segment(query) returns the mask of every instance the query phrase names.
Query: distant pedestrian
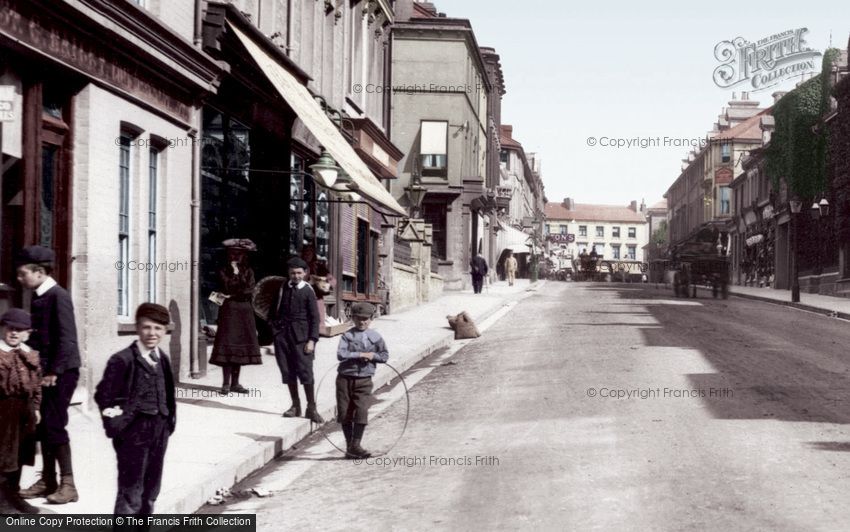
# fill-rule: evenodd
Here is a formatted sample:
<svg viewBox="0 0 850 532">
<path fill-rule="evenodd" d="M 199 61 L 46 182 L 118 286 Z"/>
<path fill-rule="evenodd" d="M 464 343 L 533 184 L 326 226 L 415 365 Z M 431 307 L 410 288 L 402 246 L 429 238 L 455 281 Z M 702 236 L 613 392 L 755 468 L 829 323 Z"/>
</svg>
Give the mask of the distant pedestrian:
<svg viewBox="0 0 850 532">
<path fill-rule="evenodd" d="M 227 250 L 227 263 L 217 272 L 222 291 L 227 296 L 219 311 L 214 345 L 209 363 L 222 367 L 223 378 L 221 394 L 250 392 L 239 381 L 242 365 L 262 364 L 254 312 L 251 302 L 255 281 L 254 273 L 248 262 L 248 253 L 257 250 L 256 246 L 250 239 L 229 239 L 222 242 Z"/>
<path fill-rule="evenodd" d="M 505 269 L 509 286 L 513 286 L 516 276 L 516 272 L 518 268 L 518 264 L 516 259 L 511 251 L 505 261 Z"/>
<path fill-rule="evenodd" d="M 75 485 L 72 466 L 70 440 L 66 427 L 69 421 L 68 410 L 71 399 L 78 382 L 81 360 L 78 348 L 76 325 L 72 300 L 67 291 L 56 283 L 51 275 L 55 258 L 53 250 L 40 246 L 30 246 L 22 250 L 17 259 L 17 278 L 21 285 L 34 291 L 31 307 L 31 317 L 33 332 L 28 343 L 30 347 L 39 353 L 42 375 L 42 400 L 40 406 L 41 420 L 38 426 L 38 437 L 41 444 L 43 467 L 40 479 L 30 487 L 21 491 L 21 496 L 26 499 L 46 496 L 48 503 L 63 504 L 77 501 L 79 497 Z M 56 478 L 56 465 L 58 461 L 60 472 L 60 483 Z"/>
<path fill-rule="evenodd" d="M 283 413 L 283 417 L 301 417 L 301 405 L 298 393 L 298 380 L 303 384 L 307 402 L 305 417 L 318 424 L 324 421 L 318 412 L 315 401 L 315 387 L 313 369 L 315 350 L 319 337 L 319 318 L 314 291 L 304 279 L 307 265 L 303 259 L 295 257 L 287 262 L 289 282 L 284 282 L 269 311 L 269 320 L 274 332 L 275 355 L 281 374 L 282 382 L 288 386 L 292 404 L 290 408 Z"/>
<path fill-rule="evenodd" d="M 486 276 L 488 272 L 488 266 L 483 256 L 480 253 L 470 260 L 470 271 L 472 279 L 473 289 L 475 294 L 481 293 L 483 285 L 484 276 Z"/>
<path fill-rule="evenodd" d="M 33 465 L 35 453 L 35 430 L 40 418 L 39 409 L 42 395 L 39 353 L 26 345 L 32 328 L 30 315 L 21 309 L 12 309 L 0 316 L 0 328 L 2 332 L 0 343 L 0 514 L 21 513 L 38 513 L 38 509 L 27 503 L 19 494 L 19 483 L 23 465 Z"/>
<path fill-rule="evenodd" d="M 104 428 L 116 451 L 118 470 L 118 489 L 114 509 L 115 515 L 152 515 L 160 489 L 165 454 L 169 438 L 176 426 L 175 384 L 168 355 L 158 346 L 165 336 L 170 319 L 169 311 L 163 306 L 152 303 L 143 303 L 138 307 L 135 317 L 137 340 L 109 358 L 101 381 L 97 386 L 94 398 L 101 412 Z"/>
<path fill-rule="evenodd" d="M 367 458 L 372 454 L 361 446 L 362 440 L 368 420 L 368 408 L 373 386 L 372 377 L 375 373 L 377 363 L 386 363 L 389 357 L 387 347 L 380 333 L 369 328 L 376 309 L 373 305 L 367 302 L 357 302 L 352 307 L 351 313 L 355 326 L 341 336 L 336 356 L 340 362 L 338 368 L 338 376 L 336 380 L 337 419 L 341 426 L 346 442 L 346 458 Z"/>
</svg>

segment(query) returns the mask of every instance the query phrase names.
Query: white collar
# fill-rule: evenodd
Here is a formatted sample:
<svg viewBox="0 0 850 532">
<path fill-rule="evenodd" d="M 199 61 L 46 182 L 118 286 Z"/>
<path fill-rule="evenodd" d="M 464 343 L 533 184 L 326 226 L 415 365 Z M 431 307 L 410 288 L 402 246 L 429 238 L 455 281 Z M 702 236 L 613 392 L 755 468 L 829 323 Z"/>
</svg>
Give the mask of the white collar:
<svg viewBox="0 0 850 532">
<path fill-rule="evenodd" d="M 136 345 L 145 361 L 151 365 L 155 367 L 156 363 L 151 356 L 152 352 L 156 354 L 159 358 L 162 358 L 162 354 L 157 347 L 152 349 L 148 349 L 142 344 L 140 340 L 136 340 Z"/>
<path fill-rule="evenodd" d="M 307 285 L 307 282 L 302 279 L 297 285 L 295 288 L 300 289 Z M 287 281 L 287 285 L 288 283 L 291 288 L 291 281 Z"/>
<path fill-rule="evenodd" d="M 41 296 L 47 291 L 57 285 L 57 283 L 51 276 L 47 276 L 40 286 L 35 289 L 35 293 L 39 296 Z"/>
<path fill-rule="evenodd" d="M 0 350 L 9 352 L 14 349 L 20 349 L 22 352 L 27 353 L 32 349 L 24 343 L 20 343 L 18 347 L 14 348 L 8 345 L 4 340 L 0 340 Z"/>
</svg>

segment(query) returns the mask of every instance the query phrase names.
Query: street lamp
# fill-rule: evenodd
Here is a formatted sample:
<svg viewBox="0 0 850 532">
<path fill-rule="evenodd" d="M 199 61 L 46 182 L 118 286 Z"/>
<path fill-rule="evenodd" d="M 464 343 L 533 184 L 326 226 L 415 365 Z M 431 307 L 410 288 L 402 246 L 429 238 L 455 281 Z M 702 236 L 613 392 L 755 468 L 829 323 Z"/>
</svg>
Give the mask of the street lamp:
<svg viewBox="0 0 850 532">
<path fill-rule="evenodd" d="M 405 188 L 410 203 L 411 215 L 412 219 L 418 216 L 422 203 L 427 192 L 427 188 L 421 185 L 421 178 L 418 173 L 414 173 L 411 178 L 411 182 L 409 186 Z"/>
<path fill-rule="evenodd" d="M 317 162 L 309 166 L 313 176 L 322 182 L 326 188 L 333 188 L 338 191 L 334 186 L 341 171 L 341 168 L 337 166 L 332 156 L 327 151 L 323 151 Z"/>
<path fill-rule="evenodd" d="M 800 301 L 800 293 L 797 263 L 797 216 L 800 212 L 802 208 L 802 201 L 796 199 L 789 201 L 790 210 L 792 214 L 791 219 L 791 232 L 792 242 L 791 265 L 792 286 L 791 288 L 792 302 L 797 303 Z"/>
<path fill-rule="evenodd" d="M 819 207 L 821 216 L 823 217 L 827 217 L 829 213 L 829 203 L 826 198 L 822 198 L 819 203 Z"/>
</svg>

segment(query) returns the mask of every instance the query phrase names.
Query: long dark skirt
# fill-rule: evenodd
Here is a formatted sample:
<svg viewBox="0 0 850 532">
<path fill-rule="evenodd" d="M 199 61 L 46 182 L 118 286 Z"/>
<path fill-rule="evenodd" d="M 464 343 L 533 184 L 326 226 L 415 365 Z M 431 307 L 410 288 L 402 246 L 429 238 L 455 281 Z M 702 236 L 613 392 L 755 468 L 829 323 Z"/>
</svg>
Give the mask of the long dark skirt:
<svg viewBox="0 0 850 532">
<path fill-rule="evenodd" d="M 218 318 L 218 326 L 210 363 L 216 365 L 239 365 L 262 364 L 258 340 L 253 308 L 250 302 L 244 302 L 228 300 L 221 307 Z"/>
<path fill-rule="evenodd" d="M 21 397 L 0 398 L 0 473 L 6 473 L 16 471 L 24 465 L 33 465 L 35 456 L 35 420 L 29 399 Z"/>
</svg>

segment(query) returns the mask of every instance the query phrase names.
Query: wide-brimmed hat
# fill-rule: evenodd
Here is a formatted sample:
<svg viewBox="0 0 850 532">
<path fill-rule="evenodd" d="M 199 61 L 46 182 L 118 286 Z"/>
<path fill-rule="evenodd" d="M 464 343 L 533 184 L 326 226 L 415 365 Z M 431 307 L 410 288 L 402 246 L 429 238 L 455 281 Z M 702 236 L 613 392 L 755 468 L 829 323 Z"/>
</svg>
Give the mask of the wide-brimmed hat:
<svg viewBox="0 0 850 532">
<path fill-rule="evenodd" d="M 257 251 L 257 246 L 252 240 L 244 238 L 232 238 L 226 240 L 221 243 L 225 248 L 242 250 L 245 251 Z"/>
</svg>

